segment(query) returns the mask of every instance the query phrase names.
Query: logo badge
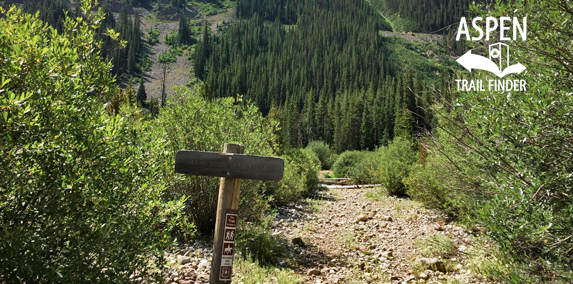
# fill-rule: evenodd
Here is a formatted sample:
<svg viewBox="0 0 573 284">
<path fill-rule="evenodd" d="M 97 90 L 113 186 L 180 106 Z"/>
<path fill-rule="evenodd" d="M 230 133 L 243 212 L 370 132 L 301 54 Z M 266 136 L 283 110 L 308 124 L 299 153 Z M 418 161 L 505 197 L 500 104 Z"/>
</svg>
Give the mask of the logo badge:
<svg viewBox="0 0 573 284">
<path fill-rule="evenodd" d="M 520 63 L 518 63 L 510 66 L 509 49 L 509 45 L 500 42 L 489 45 L 489 58 L 471 53 L 471 50 L 456 60 L 461 65 L 470 72 L 474 69 L 484 70 L 492 73 L 501 78 L 509 74 L 516 73 L 521 73 L 527 68 Z"/>
</svg>

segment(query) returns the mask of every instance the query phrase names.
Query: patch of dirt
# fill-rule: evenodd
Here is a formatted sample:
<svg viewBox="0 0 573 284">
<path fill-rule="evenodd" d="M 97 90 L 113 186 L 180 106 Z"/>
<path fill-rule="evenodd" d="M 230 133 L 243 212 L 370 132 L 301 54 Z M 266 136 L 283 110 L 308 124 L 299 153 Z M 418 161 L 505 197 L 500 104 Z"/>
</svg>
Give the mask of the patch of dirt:
<svg viewBox="0 0 573 284">
<path fill-rule="evenodd" d="M 228 8 L 225 12 L 210 16 L 208 16 L 206 20 L 210 25 L 212 33 L 217 31 L 217 25 L 220 25 L 224 23 L 222 22 L 233 22 L 236 20 L 236 16 L 235 7 L 230 7 L 232 8 Z"/>
<path fill-rule="evenodd" d="M 171 30 L 178 30 L 179 13 L 167 9 L 158 12 L 159 19 L 153 18 L 153 14 L 147 11 L 142 13 L 142 30 L 145 34 L 151 29 L 156 29 L 160 31 L 159 42 L 158 44 L 151 46 L 145 43 L 144 47 L 148 53 L 152 62 L 151 71 L 145 73 L 143 77 L 145 81 L 144 85 L 149 98 L 160 98 L 162 86 L 162 64 L 157 61 L 159 55 L 169 50 L 169 46 L 163 42 L 165 37 Z M 192 66 L 191 62 L 187 59 L 187 55 L 185 51 L 182 56 L 177 56 L 176 62 L 169 64 L 166 76 L 166 92 L 168 97 L 173 94 L 172 87 L 176 85 L 180 86 L 184 86 L 190 81 L 191 77 L 190 70 Z M 212 31 L 216 32 L 216 27 L 226 21 L 234 21 L 235 8 L 229 8 L 226 12 L 207 17 L 206 19 L 210 26 Z M 204 14 L 198 7 L 193 5 L 186 8 L 186 16 L 192 20 L 198 14 Z"/>
<path fill-rule="evenodd" d="M 161 98 L 162 80 L 162 65 L 157 59 L 160 54 L 169 50 L 169 46 L 163 42 L 166 34 L 167 35 L 169 31 L 178 29 L 178 22 L 164 22 L 154 23 L 145 19 L 143 21 L 142 29 L 145 33 L 152 28 L 160 30 L 159 43 L 150 47 L 147 43 L 144 46 L 147 52 L 151 51 L 150 58 L 152 62 L 151 71 L 144 73 L 145 87 L 148 97 L 149 98 Z M 177 56 L 177 61 L 173 63 L 168 64 L 168 68 L 166 74 L 166 92 L 168 96 L 172 94 L 172 86 L 176 85 L 185 86 L 190 80 L 189 71 L 191 67 L 191 62 L 186 58 L 185 53 L 181 56 Z"/>
<path fill-rule="evenodd" d="M 438 43 L 442 41 L 442 35 L 430 34 L 421 33 L 405 32 L 399 33 L 387 31 L 380 31 L 380 34 L 385 37 L 400 37 L 405 39 L 411 42 L 428 43 L 426 42 L 434 43 Z"/>
<path fill-rule="evenodd" d="M 464 264 L 464 252 L 472 245 L 469 232 L 455 225 L 442 223 L 445 217 L 433 211 L 424 209 L 413 201 L 394 197 L 382 197 L 375 200 L 366 197 L 367 192 L 375 192 L 380 189 L 365 189 L 358 187 L 329 186 L 332 190 L 320 192 L 320 200 L 315 202 L 280 208 L 274 224 L 273 235 L 290 240 L 288 257 L 280 262 L 305 276 L 306 283 L 440 283 L 454 279 L 460 283 L 485 283 L 484 279 L 471 274 Z M 449 269 L 433 269 L 429 267 L 421 270 L 412 268 L 416 262 L 425 261 L 421 254 L 417 241 L 434 234 L 448 236 L 455 244 L 455 251 L 446 259 L 436 259 L 439 263 L 449 263 Z"/>
</svg>

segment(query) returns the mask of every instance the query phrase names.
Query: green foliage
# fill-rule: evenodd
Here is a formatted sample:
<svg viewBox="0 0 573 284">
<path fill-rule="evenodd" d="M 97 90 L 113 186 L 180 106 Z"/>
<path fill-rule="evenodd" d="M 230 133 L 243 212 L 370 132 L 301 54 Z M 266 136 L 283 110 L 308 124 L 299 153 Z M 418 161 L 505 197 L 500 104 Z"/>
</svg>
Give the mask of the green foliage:
<svg viewBox="0 0 573 284">
<path fill-rule="evenodd" d="M 199 93 L 192 93 L 182 87 L 176 90 L 176 99 L 169 101 L 151 127 L 158 136 L 151 139 L 168 141 L 167 153 L 163 155 L 164 163 L 174 166 L 173 154 L 180 149 L 187 149 L 220 152 L 224 143 L 238 143 L 246 146 L 245 154 L 269 156 L 276 156 L 275 151 L 270 145 L 277 145 L 278 141 L 275 134 L 277 122 L 270 118 L 264 119 L 254 105 L 233 105 L 233 98 L 217 99 L 207 99 Z M 317 173 L 320 164 L 300 149 L 294 149 L 282 155 L 285 162 L 284 179 L 280 183 L 249 180 L 243 180 L 241 188 L 240 216 L 251 222 L 261 222 L 268 212 L 271 201 L 277 204 L 288 203 L 308 194 L 318 184 Z M 214 218 L 216 210 L 219 179 L 210 177 L 185 176 L 180 175 L 169 180 L 170 193 L 175 197 L 188 196 L 185 210 L 201 232 L 210 233 L 214 227 Z"/>
<path fill-rule="evenodd" d="M 365 152 L 355 151 L 347 151 L 340 154 L 337 159 L 334 163 L 332 167 L 333 172 L 335 176 L 339 178 L 350 177 L 353 171 L 364 157 L 366 155 Z"/>
<path fill-rule="evenodd" d="M 528 16 L 528 40 L 512 42 L 512 57 L 527 67 L 527 73 L 513 75 L 511 79 L 527 79 L 527 92 L 467 92 L 460 94 L 443 94 L 452 98 L 453 103 L 445 102 L 440 110 L 440 135 L 433 137 L 433 151 L 442 153 L 436 159 L 449 162 L 447 168 L 454 169 L 457 182 L 447 178 L 441 186 L 430 181 L 422 182 L 424 176 L 441 183 L 444 175 L 430 157 L 430 169 L 412 175 L 407 184 L 424 187 L 437 193 L 446 192 L 445 200 L 429 196 L 423 188 L 412 191 L 417 195 L 446 207 L 457 206 L 458 200 L 467 200 L 463 210 L 459 210 L 461 217 L 474 225 L 482 226 L 485 232 L 499 244 L 502 251 L 510 254 L 515 260 L 510 274 L 503 277 L 505 281 L 516 283 L 530 282 L 537 283 L 552 281 L 568 283 L 572 280 L 573 239 L 571 235 L 573 207 L 573 186 L 571 176 L 573 169 L 573 149 L 570 145 L 573 138 L 573 97 L 571 93 L 573 89 L 573 57 L 566 50 L 571 49 L 564 43 L 573 38 L 570 5 L 567 1 L 548 0 L 544 1 L 524 1 L 498 2 L 487 9 L 481 5 L 473 6 L 472 11 L 481 16 L 504 17 L 510 10 L 517 19 Z M 482 43 L 476 42 L 474 49 L 483 49 Z M 476 78 L 488 80 L 483 73 Z M 460 196 L 452 201 L 451 196 Z"/>
<path fill-rule="evenodd" d="M 146 40 L 149 45 L 153 46 L 159 43 L 160 30 L 156 29 L 150 29 L 147 34 L 146 36 Z"/>
<path fill-rule="evenodd" d="M 240 219 L 238 225 L 237 246 L 242 255 L 246 256 L 250 256 L 257 261 L 264 264 L 276 263 L 277 259 L 277 256 L 284 254 L 286 247 L 280 243 L 278 239 L 275 238 L 271 235 L 272 231 L 273 215 L 267 215 L 262 221 L 246 223 L 243 219 Z"/>
<path fill-rule="evenodd" d="M 376 152 L 378 156 L 378 161 L 379 167 L 377 171 L 378 178 L 380 182 L 390 194 L 395 195 L 406 194 L 406 188 L 403 181 L 408 177 L 412 166 L 416 161 L 417 157 L 417 153 L 412 150 L 412 142 L 411 142 L 400 137 L 396 138 L 387 146 L 379 148 Z"/>
<path fill-rule="evenodd" d="M 147 100 L 147 94 L 145 88 L 144 81 L 145 80 L 141 79 L 138 89 L 136 97 L 137 101 L 143 106 L 144 106 Z"/>
<path fill-rule="evenodd" d="M 285 161 L 285 170 L 283 179 L 275 189 L 271 192 L 274 204 L 278 206 L 285 205 L 298 200 L 309 195 L 317 188 L 318 182 L 318 172 L 320 169 L 320 162 L 316 156 L 312 153 L 308 153 L 301 149 L 290 149 L 282 156 Z"/>
<path fill-rule="evenodd" d="M 470 0 L 414 0 L 410 1 L 390 0 L 367 0 L 391 25 L 393 30 L 397 32 L 412 31 L 418 31 L 435 32 L 441 29 L 457 22 L 463 16 L 467 16 Z"/>
<path fill-rule="evenodd" d="M 233 262 L 234 277 L 238 278 L 245 284 L 252 284 L 263 283 L 269 279 L 273 279 L 277 284 L 287 284 L 304 282 L 303 276 L 297 274 L 292 270 L 288 268 L 279 268 L 271 266 L 262 265 L 257 259 L 253 260 L 250 255 L 241 255 L 241 257 L 236 257 Z"/>
<path fill-rule="evenodd" d="M 312 141 L 306 146 L 305 150 L 313 152 L 319 160 L 320 161 L 321 169 L 323 170 L 327 170 L 331 168 L 332 164 L 330 163 L 332 152 L 328 144 L 322 141 Z"/>
<path fill-rule="evenodd" d="M 265 121 L 254 106 L 233 106 L 233 99 L 225 99 L 208 101 L 184 88 L 178 88 L 174 97 L 179 98 L 167 102 L 167 106 L 162 111 L 150 127 L 155 130 L 156 140 L 161 141 L 166 140 L 168 145 L 163 156 L 165 162 L 173 167 L 174 161 L 173 157 L 178 150 L 183 149 L 220 152 L 224 143 L 238 143 L 246 146 L 245 154 L 273 156 L 273 150 L 268 146 L 276 140 L 272 132 L 275 123 L 271 121 Z M 176 197 L 189 196 L 185 204 L 185 211 L 195 223 L 199 231 L 207 233 L 214 229 L 214 217 L 216 212 L 219 178 L 178 175 L 169 180 L 170 194 Z M 240 215 L 251 220 L 261 219 L 267 209 L 266 201 L 257 189 L 264 187 L 264 183 L 257 181 L 243 181 L 241 192 Z"/>
<path fill-rule="evenodd" d="M 55 283 L 81 283 L 98 282 L 131 283 L 129 277 L 136 272 L 148 280 L 160 281 L 158 273 L 164 263 L 163 248 L 172 242 L 170 231 L 176 223 L 189 234 L 192 227 L 180 213 L 183 200 L 171 202 L 161 199 L 165 187 L 160 181 L 164 169 L 150 153 L 164 146 L 161 141 L 148 142 L 132 124 L 137 124 L 139 115 L 137 109 L 126 103 L 117 115 L 109 115 L 102 104 L 118 95 L 119 91 L 109 70 L 111 65 L 101 61 L 95 37 L 98 24 L 104 16 L 98 12 L 91 17 L 67 18 L 63 25 L 63 34 L 47 26 L 35 17 L 12 8 L 8 11 L 0 10 L 0 68 L 2 72 L 0 92 L 0 156 L 0 259 L 0 282 Z M 81 10 L 89 14 L 92 1 L 82 1 Z"/>
<path fill-rule="evenodd" d="M 151 71 L 152 63 L 152 61 L 148 53 L 145 53 L 141 59 L 139 63 L 138 68 L 143 72 L 147 72 Z"/>
<path fill-rule="evenodd" d="M 431 234 L 416 242 L 417 246 L 420 250 L 422 256 L 427 257 L 431 257 L 450 258 L 455 254 L 456 250 L 456 244 L 449 236 L 442 234 Z"/>
<path fill-rule="evenodd" d="M 159 55 L 157 59 L 159 63 L 172 63 L 177 61 L 176 54 L 170 50 L 163 52 Z"/>
<path fill-rule="evenodd" d="M 378 155 L 380 154 L 376 152 L 364 151 L 361 159 L 349 171 L 349 176 L 354 184 L 376 184 L 380 182 L 377 173 L 379 169 L 380 165 Z"/>
<path fill-rule="evenodd" d="M 456 243 L 448 235 L 442 234 L 430 234 L 422 239 L 416 240 L 416 245 L 419 249 L 422 256 L 442 259 L 443 264 L 445 271 L 450 271 L 454 270 L 455 265 L 454 261 L 450 260 L 456 253 Z M 415 262 L 413 266 L 413 271 L 421 272 L 427 269 L 423 263 L 420 268 L 420 263 Z M 432 270 L 439 270 L 439 267 L 433 267 Z"/>
<path fill-rule="evenodd" d="M 192 1 L 191 3 L 194 5 L 198 6 L 205 16 L 211 16 L 220 13 L 229 8 L 235 6 L 236 1 L 232 0 L 211 0 L 207 1 Z"/>
<path fill-rule="evenodd" d="M 178 44 L 178 32 L 174 30 L 170 30 L 165 36 L 164 39 L 164 43 L 170 46 L 174 46 Z"/>
<path fill-rule="evenodd" d="M 453 217 L 460 217 L 461 212 L 467 212 L 472 205 L 472 200 L 452 189 L 452 188 L 461 189 L 467 186 L 460 181 L 459 177 L 456 173 L 457 169 L 451 165 L 444 155 L 435 153 L 425 160 L 425 164 L 415 164 L 412 168 L 410 174 L 404 182 L 407 188 L 408 195 L 414 199 L 423 202 L 426 206 L 439 209 Z"/>
</svg>

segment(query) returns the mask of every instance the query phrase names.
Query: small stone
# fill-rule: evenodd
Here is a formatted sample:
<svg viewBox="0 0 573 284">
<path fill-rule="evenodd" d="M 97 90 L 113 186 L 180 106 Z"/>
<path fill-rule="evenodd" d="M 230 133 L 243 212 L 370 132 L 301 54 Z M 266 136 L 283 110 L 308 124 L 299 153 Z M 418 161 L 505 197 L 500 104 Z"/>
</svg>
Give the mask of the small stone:
<svg viewBox="0 0 573 284">
<path fill-rule="evenodd" d="M 365 268 L 365 263 L 363 262 L 359 264 L 359 268 L 362 270 L 366 269 Z"/>
<path fill-rule="evenodd" d="M 384 216 L 382 219 L 385 221 L 393 221 L 393 220 L 391 216 Z"/>
<path fill-rule="evenodd" d="M 177 261 L 184 265 L 185 264 L 190 263 L 191 261 L 191 260 L 188 256 L 178 255 L 177 257 Z"/>
<path fill-rule="evenodd" d="M 321 271 L 317 269 L 309 269 L 307 272 L 308 277 L 309 276 L 314 275 L 321 275 Z"/>
<path fill-rule="evenodd" d="M 420 279 L 428 279 L 428 275 L 426 273 L 422 272 L 418 274 L 417 278 Z"/>
<path fill-rule="evenodd" d="M 303 247 L 305 247 L 305 243 L 303 241 L 300 237 L 295 237 L 297 238 L 293 238 L 292 241 L 293 244 Z"/>
<path fill-rule="evenodd" d="M 436 271 L 442 272 L 446 272 L 445 266 L 443 262 L 440 260 L 436 258 L 420 258 L 420 261 L 424 264 L 430 269 Z"/>
<path fill-rule="evenodd" d="M 357 221 L 361 222 L 365 222 L 369 220 L 369 218 L 367 216 L 361 215 L 357 217 Z"/>
</svg>

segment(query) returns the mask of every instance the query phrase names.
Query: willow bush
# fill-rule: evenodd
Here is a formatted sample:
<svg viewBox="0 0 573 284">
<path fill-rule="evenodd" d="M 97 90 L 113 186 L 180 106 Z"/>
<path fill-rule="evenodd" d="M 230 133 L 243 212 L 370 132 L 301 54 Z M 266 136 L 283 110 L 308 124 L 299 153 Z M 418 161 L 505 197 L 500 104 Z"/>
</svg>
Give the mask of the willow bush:
<svg viewBox="0 0 573 284">
<path fill-rule="evenodd" d="M 158 180 L 163 167 L 150 154 L 149 145 L 132 125 L 139 113 L 126 102 L 119 113 L 109 114 L 103 103 L 122 96 L 109 72 L 111 64 L 102 62 L 98 49 L 99 43 L 94 40 L 97 28 L 104 17 L 102 12 L 91 14 L 91 1 L 82 1 L 83 17 L 65 19 L 64 30 L 60 33 L 38 20 L 37 15 L 22 14 L 18 9 L 0 10 L 0 67 L 2 71 L 0 94 L 0 214 L 0 282 L 13 283 L 86 283 L 101 282 L 128 283 L 130 276 L 139 273 L 142 277 L 158 279 L 164 261 L 163 249 L 172 243 L 171 230 L 177 223 L 180 228 L 191 228 L 190 224 L 182 226 L 179 222 L 185 218 L 181 215 L 182 199 L 170 201 L 160 198 L 165 188 Z M 109 36 L 118 37 L 113 31 L 109 31 Z"/>
</svg>

